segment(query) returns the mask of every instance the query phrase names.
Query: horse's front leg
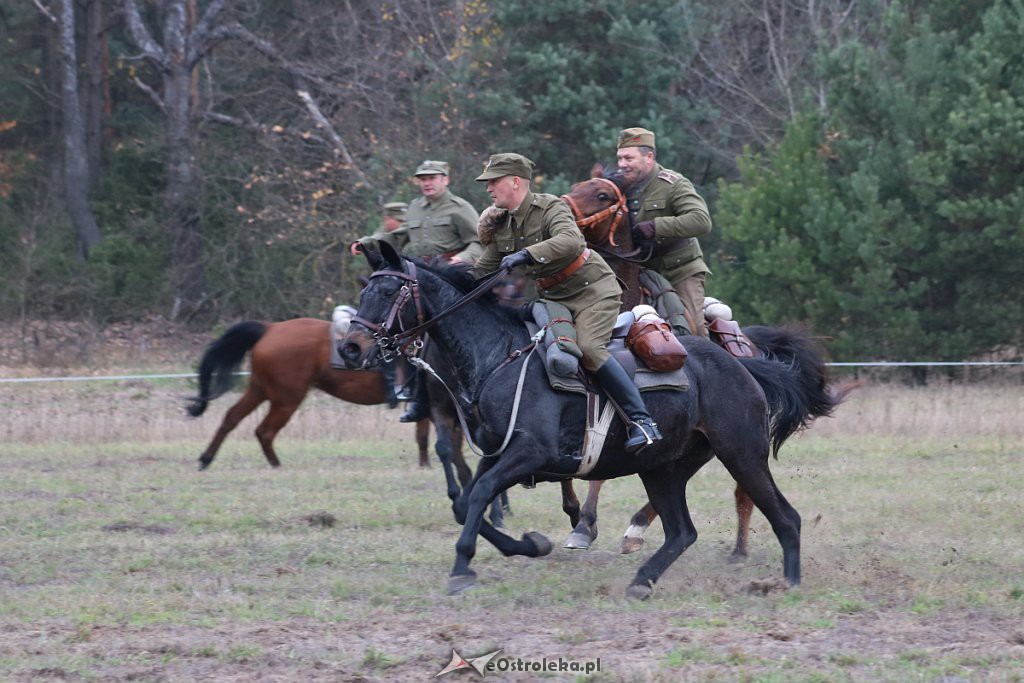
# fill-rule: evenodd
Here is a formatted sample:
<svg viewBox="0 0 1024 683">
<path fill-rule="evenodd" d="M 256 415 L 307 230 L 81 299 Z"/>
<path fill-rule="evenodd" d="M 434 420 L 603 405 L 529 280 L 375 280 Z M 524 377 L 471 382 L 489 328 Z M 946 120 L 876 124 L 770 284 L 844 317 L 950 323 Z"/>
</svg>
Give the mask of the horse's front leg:
<svg viewBox="0 0 1024 683">
<path fill-rule="evenodd" d="M 507 452 L 502 459 L 484 466 L 483 460 L 474 480 L 464 489 L 455 506 L 457 519 L 464 525 L 456 546 L 456 559 L 448 582 L 448 594 L 456 594 L 476 584 L 476 574 L 469 566 L 476 552 L 477 536 L 481 535 L 493 544 L 505 556 L 513 555 L 542 556 L 551 552 L 553 546 L 546 537 L 536 532 L 528 532 L 518 541 L 498 530 L 484 519 L 486 508 L 499 494 L 538 469 L 537 464 L 524 462 L 508 465 L 515 458 Z"/>
<path fill-rule="evenodd" d="M 441 463 L 445 477 L 448 497 L 454 502 L 460 494 L 460 486 L 456 476 L 453 464 L 455 449 L 455 436 L 452 429 L 444 419 L 439 419 L 434 422 L 436 435 L 435 449 Z"/>
</svg>

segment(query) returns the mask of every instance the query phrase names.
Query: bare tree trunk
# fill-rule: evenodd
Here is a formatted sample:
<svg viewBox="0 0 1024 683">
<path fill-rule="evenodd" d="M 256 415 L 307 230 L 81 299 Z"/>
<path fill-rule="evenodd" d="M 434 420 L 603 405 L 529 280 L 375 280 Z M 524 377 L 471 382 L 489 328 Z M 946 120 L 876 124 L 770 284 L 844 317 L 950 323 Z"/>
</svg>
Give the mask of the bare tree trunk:
<svg viewBox="0 0 1024 683">
<path fill-rule="evenodd" d="M 168 57 L 164 77 L 164 102 L 167 119 L 168 181 L 165 199 L 166 218 L 172 235 L 171 257 L 172 279 L 176 296 L 171 319 L 193 316 L 204 303 L 206 286 L 205 268 L 202 256 L 202 227 L 198 208 L 200 196 L 195 172 L 192 85 L 192 69 L 186 57 L 186 37 L 188 33 L 185 3 L 177 2 L 170 8 L 164 26 L 164 48 Z"/>
<path fill-rule="evenodd" d="M 103 0 L 89 0 L 85 9 L 85 57 L 87 80 L 83 101 L 85 124 L 85 141 L 88 167 L 91 181 L 91 188 L 94 190 L 100 176 L 102 157 L 103 125 L 106 101 L 105 94 L 107 58 L 106 34 L 104 30 Z"/>
<path fill-rule="evenodd" d="M 63 74 L 62 89 L 64 141 L 65 201 L 76 236 L 77 256 L 82 260 L 86 260 L 90 252 L 100 241 L 101 237 L 97 223 L 88 204 L 89 170 L 87 162 L 84 125 L 81 112 L 78 89 L 74 9 L 74 0 L 62 0 L 60 26 Z"/>
</svg>

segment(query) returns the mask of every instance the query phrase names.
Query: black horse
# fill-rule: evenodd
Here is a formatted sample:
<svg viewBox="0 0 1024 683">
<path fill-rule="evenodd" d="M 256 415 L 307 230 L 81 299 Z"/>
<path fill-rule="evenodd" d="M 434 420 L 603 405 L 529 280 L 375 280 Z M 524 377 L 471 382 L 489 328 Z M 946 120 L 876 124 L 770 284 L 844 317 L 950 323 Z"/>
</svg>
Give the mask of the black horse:
<svg viewBox="0 0 1024 683">
<path fill-rule="evenodd" d="M 361 296 L 359 312 L 339 350 L 350 368 L 375 365 L 380 350 L 409 339 L 403 331 L 417 327 L 418 317 L 429 321 L 431 338 L 456 380 L 458 394 L 469 417 L 470 437 L 493 457 L 481 458 L 475 477 L 453 504 L 454 515 L 463 527 L 448 585 L 451 594 L 473 586 L 477 574 L 470 568 L 479 533 L 506 555 L 543 556 L 553 549 L 546 537 L 532 531 L 517 541 L 496 529 L 482 517 L 486 506 L 501 492 L 518 483 L 565 480 L 576 473 L 586 409 L 584 397 L 551 390 L 540 360 L 523 369 L 533 355 L 527 330 L 515 311 L 500 307 L 487 298 L 467 302 L 463 296 L 477 284 L 464 270 L 434 268 L 402 257 L 384 243 L 379 253 L 366 252 L 375 271 Z M 684 499 L 687 480 L 716 455 L 769 521 L 783 549 L 783 575 L 792 586 L 800 582 L 800 517 L 776 486 L 768 467 L 770 419 L 785 421 L 782 432 L 796 427 L 808 414 L 799 382 L 788 365 L 767 359 L 736 359 L 712 342 L 693 339 L 686 368 L 690 390 L 646 392 L 645 402 L 666 438 L 635 456 L 624 453 L 625 426 L 614 420 L 599 461 L 584 479 L 609 479 L 638 473 L 665 529 L 665 542 L 637 572 L 626 593 L 630 597 L 646 599 L 660 576 L 698 536 Z M 516 417 L 517 393 L 529 399 Z"/>
</svg>

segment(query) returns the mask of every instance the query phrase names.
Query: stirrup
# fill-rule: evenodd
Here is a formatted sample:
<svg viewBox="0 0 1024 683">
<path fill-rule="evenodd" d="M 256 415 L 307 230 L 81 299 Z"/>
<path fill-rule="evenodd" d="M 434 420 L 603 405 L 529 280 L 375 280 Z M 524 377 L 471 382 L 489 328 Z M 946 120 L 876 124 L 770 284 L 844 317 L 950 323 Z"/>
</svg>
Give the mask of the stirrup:
<svg viewBox="0 0 1024 683">
<path fill-rule="evenodd" d="M 627 433 L 634 427 L 639 430 L 643 440 L 636 438 L 640 435 L 634 435 L 626 440 L 625 447 L 628 454 L 636 453 L 662 439 L 662 437 L 656 423 L 650 419 L 643 419 L 635 421 L 631 421 L 628 426 Z"/>
</svg>

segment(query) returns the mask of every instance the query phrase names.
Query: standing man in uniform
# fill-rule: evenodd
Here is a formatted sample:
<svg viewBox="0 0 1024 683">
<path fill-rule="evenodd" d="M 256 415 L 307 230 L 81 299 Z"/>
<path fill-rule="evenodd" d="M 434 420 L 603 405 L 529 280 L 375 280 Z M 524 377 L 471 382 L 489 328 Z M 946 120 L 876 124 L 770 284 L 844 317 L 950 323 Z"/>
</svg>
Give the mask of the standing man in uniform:
<svg viewBox="0 0 1024 683">
<path fill-rule="evenodd" d="M 620 132 L 617 145 L 618 167 L 629 186 L 626 196 L 633 239 L 653 243 L 652 257 L 645 265 L 667 278 L 682 301 L 690 331 L 694 336 L 708 337 L 703 311 L 706 277 L 708 272 L 697 237 L 710 232 L 712 224 L 706 203 L 696 191 L 691 181 L 674 171 L 662 167 L 656 160 L 655 133 L 635 126 Z"/>
<path fill-rule="evenodd" d="M 607 349 L 620 307 L 620 288 L 613 272 L 599 254 L 590 251 L 567 205 L 554 195 L 531 192 L 534 163 L 518 153 L 492 154 L 484 171 L 476 180 L 487 183 L 487 191 L 495 205 L 485 212 L 492 228 L 483 235 L 484 251 L 474 267 L 474 274 L 481 277 L 499 269 L 508 270 L 521 266 L 527 275 L 535 279 L 539 296 L 563 304 L 571 312 L 584 367 L 595 375 L 601 386 L 619 405 L 628 417 L 626 451 L 632 453 L 662 438 L 636 387 L 623 368 Z"/>
<path fill-rule="evenodd" d="M 427 160 L 420 164 L 414 175 L 414 181 L 418 185 L 421 195 L 410 203 L 401 226 L 393 231 L 385 233 L 379 231 L 373 235 L 361 238 L 353 247 L 353 253 L 358 253 L 360 245 L 383 239 L 405 255 L 427 259 L 438 256 L 453 264 L 462 263 L 472 266 L 482 252 L 477 230 L 478 214 L 469 202 L 449 192 L 449 164 L 442 161 Z"/>
<path fill-rule="evenodd" d="M 469 202 L 449 192 L 449 163 L 441 161 L 427 160 L 421 163 L 414 173 L 414 179 L 422 195 L 410 203 L 402 225 L 393 231 L 364 237 L 352 244 L 351 253 L 357 254 L 364 245 L 380 240 L 387 241 L 397 250 L 407 255 L 425 259 L 441 257 L 451 264 L 473 265 L 483 251 L 478 234 L 478 214 Z M 398 418 L 402 422 L 417 422 L 429 416 L 426 382 L 420 380 L 418 371 L 413 371 L 407 390 L 411 397 L 405 413 Z"/>
</svg>

